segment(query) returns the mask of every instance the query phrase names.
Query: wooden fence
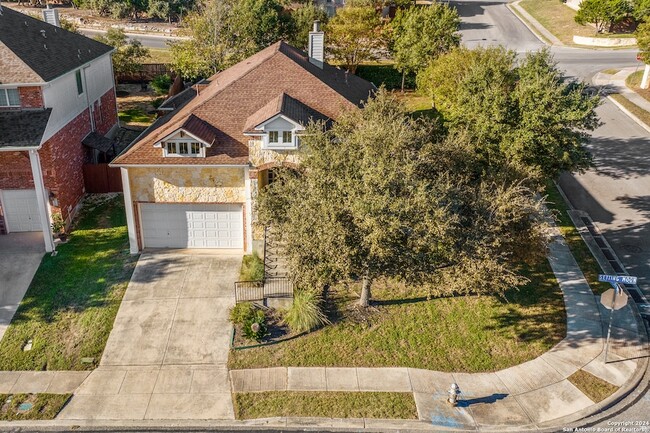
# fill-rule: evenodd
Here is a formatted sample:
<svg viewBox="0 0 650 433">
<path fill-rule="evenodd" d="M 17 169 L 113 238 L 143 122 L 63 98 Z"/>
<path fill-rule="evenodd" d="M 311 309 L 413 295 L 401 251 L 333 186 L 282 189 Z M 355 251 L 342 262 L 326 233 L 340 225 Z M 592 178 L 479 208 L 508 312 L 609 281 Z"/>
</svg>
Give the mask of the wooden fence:
<svg viewBox="0 0 650 433">
<path fill-rule="evenodd" d="M 123 73 L 116 76 L 117 81 L 121 83 L 135 83 L 148 82 L 157 76 L 167 74 L 173 77 L 169 65 L 160 63 L 142 64 L 143 68 L 140 72 L 130 73 Z"/>
<path fill-rule="evenodd" d="M 93 193 L 122 192 L 122 182 L 120 168 L 113 168 L 108 166 L 108 164 L 85 164 L 83 167 L 83 173 L 86 192 Z"/>
</svg>

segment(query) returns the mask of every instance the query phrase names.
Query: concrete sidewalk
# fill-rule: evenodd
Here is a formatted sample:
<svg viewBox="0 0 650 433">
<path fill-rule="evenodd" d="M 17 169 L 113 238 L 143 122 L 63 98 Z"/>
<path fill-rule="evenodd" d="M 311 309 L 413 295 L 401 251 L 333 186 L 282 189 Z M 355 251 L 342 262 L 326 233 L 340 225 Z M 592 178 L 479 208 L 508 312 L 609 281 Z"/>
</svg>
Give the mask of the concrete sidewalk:
<svg viewBox="0 0 650 433">
<path fill-rule="evenodd" d="M 640 95 L 626 85 L 626 79 L 633 73 L 644 68 L 631 67 L 622 69 L 615 74 L 608 74 L 601 72 L 595 75 L 592 80 L 593 84 L 597 86 L 601 86 L 606 90 L 608 94 L 613 93 L 618 93 L 640 108 L 650 113 L 650 101 Z M 650 133 L 650 126 L 644 122 L 611 97 L 607 98 L 616 105 L 631 118 L 637 123 Z"/>
<path fill-rule="evenodd" d="M 610 364 L 603 363 L 604 325 L 601 317 L 608 319 L 609 312 L 601 309 L 598 297 L 594 296 L 571 252 L 560 235 L 556 234 L 550 247 L 549 260 L 563 293 L 567 315 L 567 337 L 550 351 L 529 362 L 496 372 L 475 374 L 442 372 L 407 368 L 302 368 L 298 367 L 240 370 L 230 371 L 233 392 L 288 391 L 346 391 L 359 392 L 382 391 L 413 392 L 420 420 L 439 428 L 476 429 L 527 429 L 545 426 L 565 417 L 586 412 L 595 404 L 566 378 L 581 369 L 618 387 L 623 387 L 635 374 L 641 357 L 648 355 L 645 340 L 639 337 L 636 323 L 630 305 L 615 313 L 609 356 Z M 455 409 L 446 403 L 447 391 L 453 382 L 458 384 L 462 392 L 462 401 Z"/>
</svg>

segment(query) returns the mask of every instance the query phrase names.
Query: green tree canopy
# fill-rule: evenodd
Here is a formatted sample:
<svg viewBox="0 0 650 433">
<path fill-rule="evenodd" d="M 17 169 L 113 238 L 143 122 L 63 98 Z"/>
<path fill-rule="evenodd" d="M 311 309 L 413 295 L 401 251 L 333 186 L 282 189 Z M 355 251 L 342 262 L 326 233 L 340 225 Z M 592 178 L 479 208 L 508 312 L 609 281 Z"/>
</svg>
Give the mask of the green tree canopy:
<svg viewBox="0 0 650 433">
<path fill-rule="evenodd" d="M 637 44 L 639 49 L 641 58 L 646 64 L 650 64 L 650 22 L 646 22 L 639 25 L 636 31 L 635 35 L 637 40 Z"/>
<path fill-rule="evenodd" d="M 596 33 L 600 33 L 606 30 L 611 31 L 612 27 L 628 16 L 632 11 L 632 3 L 628 0 L 583 0 L 578 11 L 575 16 L 575 21 L 582 25 L 589 23 L 595 24 Z"/>
<path fill-rule="evenodd" d="M 278 0 L 207 0 L 197 6 L 196 10 L 185 19 L 184 26 L 185 33 L 190 39 L 171 44 L 173 60 L 172 68 L 186 78 L 193 79 L 209 76 L 238 62 L 282 38 L 286 37 L 290 22 Z"/>
<path fill-rule="evenodd" d="M 346 3 L 329 22 L 325 29 L 327 38 L 328 51 L 336 61 L 344 65 L 350 73 L 355 73 L 359 63 L 373 59 L 377 56 L 377 50 L 384 45 L 381 33 L 381 20 L 371 0 L 353 0 Z"/>
<path fill-rule="evenodd" d="M 461 37 L 458 31 L 461 19 L 455 9 L 440 3 L 435 3 L 428 7 L 415 7 L 399 10 L 395 18 L 391 23 L 391 39 L 390 50 L 396 63 L 396 67 L 403 75 L 415 73 L 424 68 L 439 55 L 459 45 Z"/>
<path fill-rule="evenodd" d="M 440 138 L 431 123 L 422 119 L 416 120 L 405 114 L 404 107 L 382 89 L 376 98 L 368 102 L 363 110 L 356 109 L 341 115 L 331 130 L 325 132 L 321 125 L 312 125 L 302 140 L 300 174 L 287 170 L 260 193 L 258 211 L 261 224 L 274 224 L 274 229 L 283 234 L 284 250 L 293 273 L 303 287 L 320 287 L 325 284 L 359 278 L 364 281 L 360 304 L 368 305 L 372 281 L 384 277 L 398 277 L 410 283 L 429 283 L 441 279 L 451 282 L 461 280 L 462 284 L 441 284 L 438 291 L 446 293 L 495 293 L 524 282 L 512 264 L 511 257 L 537 257 L 544 253 L 546 244 L 539 202 L 530 191 L 520 185 L 471 175 L 475 158 L 468 140 L 459 135 L 451 139 Z"/>
<path fill-rule="evenodd" d="M 111 28 L 107 31 L 106 35 L 97 37 L 96 40 L 111 46 L 115 48 L 112 58 L 114 72 L 116 75 L 123 74 L 131 74 L 139 72 L 142 68 L 143 62 L 150 57 L 149 50 L 143 46 L 139 40 L 134 40 L 128 41 L 124 32 L 120 29 Z"/>
<path fill-rule="evenodd" d="M 634 0 L 633 5 L 633 12 L 634 18 L 638 21 L 647 21 L 650 17 L 650 0 Z"/>
<path fill-rule="evenodd" d="M 289 41 L 292 45 L 300 49 L 306 50 L 308 47 L 308 36 L 310 31 L 312 30 L 314 21 L 320 21 L 320 23 L 326 25 L 328 21 L 328 17 L 326 11 L 321 7 L 310 2 L 300 6 L 291 12 L 293 30 L 291 33 Z"/>
<path fill-rule="evenodd" d="M 563 171 L 579 171 L 590 167 L 591 158 L 584 146 L 588 139 L 587 131 L 592 130 L 599 124 L 595 111 L 600 98 L 585 96 L 583 83 L 568 81 L 557 68 L 548 50 L 527 54 L 517 66 L 514 52 L 499 47 L 474 49 L 459 48 L 435 60 L 425 71 L 418 75 L 418 89 L 431 97 L 435 108 L 441 113 L 445 124 L 451 131 L 466 133 L 472 140 L 485 168 L 489 170 L 491 166 L 501 167 L 506 162 L 515 166 L 540 182 L 555 178 Z"/>
</svg>

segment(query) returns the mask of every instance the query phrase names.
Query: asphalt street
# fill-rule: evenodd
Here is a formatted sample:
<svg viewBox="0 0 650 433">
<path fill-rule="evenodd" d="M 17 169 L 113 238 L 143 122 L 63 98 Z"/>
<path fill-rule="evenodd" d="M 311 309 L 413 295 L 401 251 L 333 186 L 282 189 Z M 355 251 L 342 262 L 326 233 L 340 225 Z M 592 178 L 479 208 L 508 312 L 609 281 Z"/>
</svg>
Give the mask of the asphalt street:
<svg viewBox="0 0 650 433">
<path fill-rule="evenodd" d="M 647 132 L 607 99 L 604 99 L 598 110 L 602 125 L 593 132 L 589 148 L 594 156 L 595 167 L 585 173 L 562 176 L 560 184 L 574 207 L 589 213 L 610 243 L 630 274 L 639 276 L 639 285 L 646 295 L 650 294 L 650 163 L 648 156 L 650 150 L 650 138 Z M 504 45 L 520 54 L 545 47 L 543 43 L 536 38 L 506 6 L 504 2 L 465 1 L 453 2 L 462 18 L 463 43 L 470 47 L 493 45 Z M 642 68 L 642 64 L 636 61 L 636 50 L 595 50 L 552 46 L 551 50 L 559 66 L 569 76 L 588 81 L 602 69 L 635 66 Z M 633 405 L 605 420 L 589 425 L 602 431 L 614 431 L 629 422 L 648 420 L 650 411 L 650 394 L 645 390 Z"/>
<path fill-rule="evenodd" d="M 139 40 L 143 46 L 150 48 L 168 48 L 168 43 L 184 39 L 181 37 L 175 37 L 163 35 L 142 34 L 134 33 L 127 33 L 126 34 L 128 40 Z M 79 31 L 86 36 L 92 38 L 106 34 L 106 30 L 89 29 L 82 28 Z"/>
</svg>

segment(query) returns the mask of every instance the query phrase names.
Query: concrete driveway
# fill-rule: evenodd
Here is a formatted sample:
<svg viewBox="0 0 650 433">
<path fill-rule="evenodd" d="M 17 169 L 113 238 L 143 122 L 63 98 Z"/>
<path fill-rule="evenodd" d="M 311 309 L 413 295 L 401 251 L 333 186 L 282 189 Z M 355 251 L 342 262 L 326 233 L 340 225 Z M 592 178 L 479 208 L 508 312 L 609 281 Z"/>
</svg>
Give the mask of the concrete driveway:
<svg viewBox="0 0 650 433">
<path fill-rule="evenodd" d="M 233 283 L 238 279 L 242 255 L 179 254 L 175 253 L 145 253 L 139 260 L 121 305 L 99 366 L 76 391 L 74 397 L 58 417 L 62 419 L 230 419 L 234 417 L 226 364 L 228 356 L 231 328 L 228 318 L 228 309 L 234 305 Z"/>
<path fill-rule="evenodd" d="M 29 286 L 44 254 L 44 246 L 42 232 L 29 232 L 4 235 L 0 236 L 0 340 L 1 340 Z"/>
</svg>

